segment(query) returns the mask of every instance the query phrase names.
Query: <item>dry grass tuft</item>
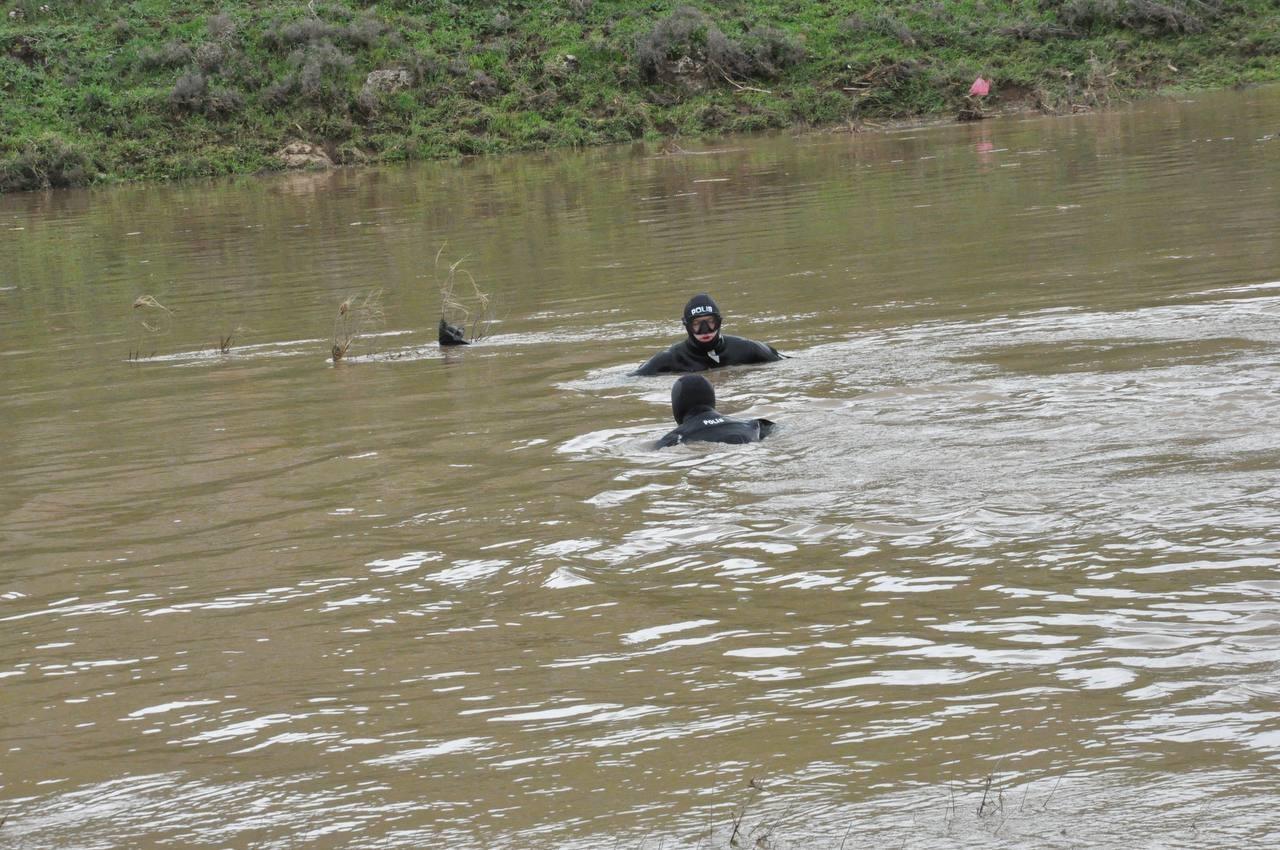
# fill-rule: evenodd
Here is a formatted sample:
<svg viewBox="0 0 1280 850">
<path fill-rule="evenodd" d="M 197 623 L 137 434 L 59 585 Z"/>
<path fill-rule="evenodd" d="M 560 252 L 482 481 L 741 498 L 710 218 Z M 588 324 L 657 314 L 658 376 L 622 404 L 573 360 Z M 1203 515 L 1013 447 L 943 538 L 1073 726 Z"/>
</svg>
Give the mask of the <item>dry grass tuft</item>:
<svg viewBox="0 0 1280 850">
<path fill-rule="evenodd" d="M 151 346 L 144 346 L 144 341 L 149 336 L 157 336 L 167 333 L 170 329 L 173 311 L 161 303 L 151 295 L 143 295 L 134 300 L 132 307 L 138 326 L 138 336 L 134 345 L 130 350 L 128 358 L 131 362 L 155 356 L 154 347 L 147 356 L 143 354 L 144 349 Z"/>
<path fill-rule="evenodd" d="M 488 335 L 493 319 L 489 295 L 481 290 L 473 275 L 463 267 L 466 257 L 461 258 L 442 268 L 441 258 L 446 246 L 442 245 L 435 256 L 435 273 L 441 295 L 441 317 L 442 327 L 455 326 L 469 336 L 472 342 L 481 340 Z"/>
<path fill-rule="evenodd" d="M 173 315 L 173 311 L 159 302 L 152 295 L 144 295 L 138 297 L 132 305 L 134 310 L 142 310 L 139 321 L 146 330 L 153 332 L 158 332 L 164 324 L 166 319 Z"/>
<path fill-rule="evenodd" d="M 347 297 L 339 306 L 338 313 L 335 319 L 331 352 L 332 358 L 336 363 L 346 357 L 353 342 L 386 320 L 381 301 L 382 289 L 370 291 L 363 299 L 355 295 Z"/>
</svg>

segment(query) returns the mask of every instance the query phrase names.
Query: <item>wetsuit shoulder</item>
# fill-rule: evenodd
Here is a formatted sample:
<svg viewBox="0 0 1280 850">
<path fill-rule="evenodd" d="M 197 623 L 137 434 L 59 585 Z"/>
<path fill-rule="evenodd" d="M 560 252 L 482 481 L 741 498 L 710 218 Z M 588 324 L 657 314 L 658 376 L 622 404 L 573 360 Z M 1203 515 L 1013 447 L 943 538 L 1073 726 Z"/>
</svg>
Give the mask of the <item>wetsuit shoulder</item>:
<svg viewBox="0 0 1280 850">
<path fill-rule="evenodd" d="M 683 440 L 679 429 L 675 429 L 668 433 L 654 444 L 654 449 L 661 449 L 680 444 Z"/>
<path fill-rule="evenodd" d="M 726 365 L 739 365 L 759 363 L 774 362 L 782 359 L 782 355 L 770 345 L 757 341 L 739 337 L 726 335 L 724 339 L 725 343 L 725 349 L 721 356 Z"/>
<path fill-rule="evenodd" d="M 650 376 L 673 371 L 673 347 L 654 355 L 631 374 L 635 376 Z"/>
</svg>

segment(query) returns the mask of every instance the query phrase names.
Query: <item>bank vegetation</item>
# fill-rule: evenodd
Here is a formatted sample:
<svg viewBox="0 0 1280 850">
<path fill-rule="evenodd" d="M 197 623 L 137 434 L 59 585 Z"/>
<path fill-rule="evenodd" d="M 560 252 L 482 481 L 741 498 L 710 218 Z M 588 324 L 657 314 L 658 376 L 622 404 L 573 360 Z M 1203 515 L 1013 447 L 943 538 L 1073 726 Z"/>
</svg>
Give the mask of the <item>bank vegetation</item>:
<svg viewBox="0 0 1280 850">
<path fill-rule="evenodd" d="M 529 0 L 525 2 L 435 2 L 431 0 L 294 0 L 290 2 L 167 2 L 163 0 L 10 0 L 0 8 L 0 192 L 133 179 L 165 179 L 317 166 L 414 160 L 797 127 L 858 129 L 884 121 L 937 114 L 978 118 L 1011 108 L 1061 112 L 1097 109 L 1152 91 L 1219 87 L 1280 80 L 1280 0 L 966 0 L 962 2 L 835 0 Z M 977 76 L 990 81 L 990 94 L 978 100 L 967 93 Z"/>
</svg>

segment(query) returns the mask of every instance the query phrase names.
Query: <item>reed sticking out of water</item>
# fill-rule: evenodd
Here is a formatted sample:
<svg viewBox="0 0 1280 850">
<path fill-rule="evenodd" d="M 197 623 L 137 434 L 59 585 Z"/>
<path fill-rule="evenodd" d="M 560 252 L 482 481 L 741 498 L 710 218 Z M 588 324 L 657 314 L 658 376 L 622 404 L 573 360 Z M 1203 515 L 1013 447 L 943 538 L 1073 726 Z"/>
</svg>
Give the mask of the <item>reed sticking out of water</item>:
<svg viewBox="0 0 1280 850">
<path fill-rule="evenodd" d="M 172 317 L 173 311 L 159 302 L 152 295 L 141 295 L 133 302 L 132 309 L 138 324 L 138 336 L 134 346 L 130 349 L 128 360 L 135 361 L 143 359 L 144 341 L 147 335 L 158 336 L 168 332 Z M 153 357 L 155 352 L 153 347 L 147 357 Z"/>
<path fill-rule="evenodd" d="M 489 295 L 480 289 L 473 275 L 462 266 L 466 258 L 460 258 L 442 269 L 441 258 L 446 246 L 442 245 L 436 254 L 434 268 L 441 296 L 441 314 L 438 340 L 441 345 L 463 345 L 478 341 L 487 336 L 493 319 Z"/>
<path fill-rule="evenodd" d="M 983 793 L 982 799 L 976 811 L 978 818 L 993 817 L 997 814 L 1001 815 L 1001 819 L 993 831 L 994 835 L 1003 827 L 1009 816 L 1006 812 L 1003 796 L 1003 786 L 998 786 L 995 790 L 994 799 L 988 800 L 991 796 L 992 786 L 996 779 L 1003 757 L 1001 757 L 996 763 L 984 780 Z"/>
<path fill-rule="evenodd" d="M 1064 774 L 1060 774 L 1050 793 L 1038 811 L 1042 812 L 1047 811 L 1049 804 L 1062 781 Z"/>
<path fill-rule="evenodd" d="M 337 362 L 346 357 L 351 345 L 359 338 L 384 321 L 385 317 L 381 303 L 382 289 L 370 291 L 362 300 L 357 296 L 350 296 L 341 303 L 334 323 L 333 340 L 331 352 L 333 361 Z"/>
<path fill-rule="evenodd" d="M 989 773 L 985 779 L 982 798 L 978 807 L 975 813 L 980 817 L 988 813 L 987 807 L 988 797 L 991 789 L 991 785 L 993 781 L 994 775 Z"/>
<path fill-rule="evenodd" d="M 221 355 L 227 355 L 230 351 L 233 345 L 234 340 L 238 337 L 242 337 L 249 329 L 238 325 L 225 335 L 220 335 L 217 347 L 217 352 Z"/>
<path fill-rule="evenodd" d="M 755 798 L 758 792 L 763 788 L 752 778 L 747 782 L 749 790 L 747 797 L 735 813 L 732 820 L 733 828 L 728 843 L 731 848 L 738 848 L 742 846 L 739 839 L 748 808 Z M 748 837 L 754 834 L 759 825 L 744 836 Z M 768 833 L 772 832 L 771 826 Z"/>
</svg>

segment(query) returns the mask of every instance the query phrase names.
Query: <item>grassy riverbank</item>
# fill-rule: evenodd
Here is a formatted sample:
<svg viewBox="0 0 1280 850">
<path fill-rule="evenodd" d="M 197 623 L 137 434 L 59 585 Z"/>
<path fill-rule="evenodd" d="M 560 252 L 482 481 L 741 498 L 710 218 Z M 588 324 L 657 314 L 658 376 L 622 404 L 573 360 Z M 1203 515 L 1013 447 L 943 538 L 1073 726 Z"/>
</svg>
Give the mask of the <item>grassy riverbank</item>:
<svg viewBox="0 0 1280 850">
<path fill-rule="evenodd" d="M 0 4 L 0 192 L 136 178 L 174 178 L 282 169 L 287 161 L 386 162 L 801 126 L 858 127 L 889 119 L 976 111 L 965 95 L 978 74 L 994 82 L 976 113 L 1027 108 L 1056 112 L 1099 108 L 1136 94 L 1173 87 L 1195 89 L 1280 79 L 1280 0 L 1026 0 L 1022 2 L 871 2 L 867 0 L 652 0 L 532 0 L 504 3 L 418 0 L 277 2 L 169 2 L 165 0 L 12 0 Z"/>
</svg>

